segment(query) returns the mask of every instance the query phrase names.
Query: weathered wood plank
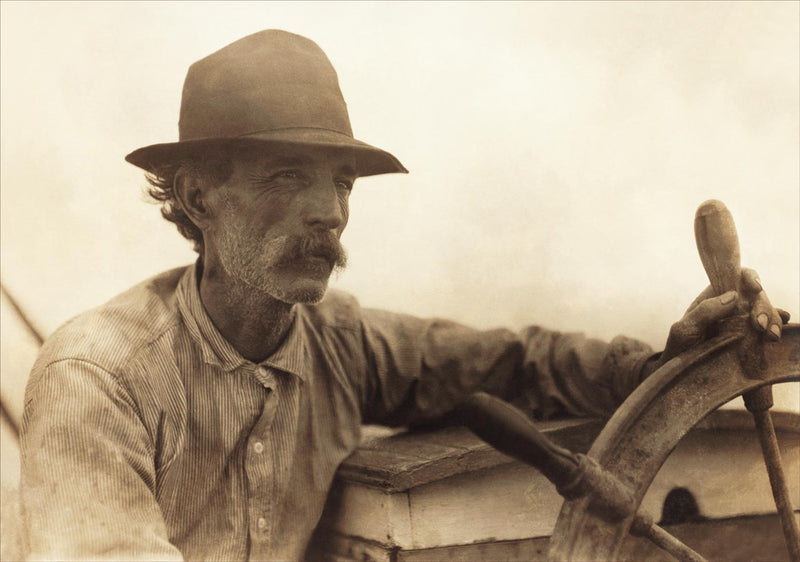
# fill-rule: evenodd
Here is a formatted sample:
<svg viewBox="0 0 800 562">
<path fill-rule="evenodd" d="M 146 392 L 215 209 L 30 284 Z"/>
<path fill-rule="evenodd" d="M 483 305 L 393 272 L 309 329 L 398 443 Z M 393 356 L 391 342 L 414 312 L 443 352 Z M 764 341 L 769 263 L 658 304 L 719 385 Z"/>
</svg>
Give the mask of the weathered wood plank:
<svg viewBox="0 0 800 562">
<path fill-rule="evenodd" d="M 685 488 L 694 496 L 701 514 L 710 518 L 726 518 L 744 515 L 774 513 L 776 508 L 773 500 L 765 467 L 757 437 L 751 427 L 749 431 L 725 429 L 695 429 L 682 439 L 675 451 L 667 459 L 643 499 L 642 508 L 658 520 L 667 494 L 674 488 Z M 796 507 L 800 507 L 800 435 L 790 431 L 778 430 L 778 437 L 792 503 Z"/>
<path fill-rule="evenodd" d="M 337 475 L 339 481 L 375 487 L 390 492 L 399 492 L 455 475 L 500 465 L 512 462 L 510 458 L 497 451 L 463 427 L 449 427 L 438 430 L 415 431 L 395 434 L 380 438 L 372 437 L 342 464 Z M 573 450 L 585 452 L 601 428 L 600 420 L 566 419 L 537 423 L 538 427 L 559 445 Z"/>
<path fill-rule="evenodd" d="M 330 492 L 323 519 L 319 525 L 323 528 L 334 528 L 339 535 L 357 536 L 366 541 L 382 545 L 387 548 L 396 546 L 411 545 L 413 541 L 409 501 L 406 493 L 388 493 L 373 487 L 356 485 L 334 487 Z"/>
<path fill-rule="evenodd" d="M 324 545 L 318 544 L 309 552 L 309 559 L 321 562 L 346 562 L 369 560 L 379 562 L 435 562 L 464 561 L 545 562 L 550 538 L 544 537 L 506 541 L 481 542 L 472 544 L 413 550 L 389 549 L 351 537 L 330 535 Z M 776 515 L 766 515 L 718 520 L 707 520 L 666 526 L 666 530 L 704 555 L 709 562 L 749 562 L 755 560 L 767 560 L 771 562 L 781 562 L 789 560 L 781 532 L 780 523 Z M 626 562 L 674 562 L 673 558 L 644 539 L 630 536 L 623 546 L 620 560 Z"/>
<path fill-rule="evenodd" d="M 709 520 L 671 525 L 665 527 L 667 531 L 705 557 L 710 562 L 749 562 L 753 561 L 788 562 L 789 558 L 783 538 L 780 522 L 777 515 L 763 515 L 757 516 L 730 518 L 719 520 Z M 640 562 L 644 560 L 655 562 L 674 562 L 673 558 L 644 539 L 629 536 L 622 548 L 621 562 Z"/>
<path fill-rule="evenodd" d="M 537 470 L 521 463 L 514 462 L 483 470 L 462 474 L 414 488 L 409 491 L 412 534 L 412 543 L 400 546 L 413 549 L 547 536 L 551 535 L 562 501 L 553 485 Z"/>
</svg>

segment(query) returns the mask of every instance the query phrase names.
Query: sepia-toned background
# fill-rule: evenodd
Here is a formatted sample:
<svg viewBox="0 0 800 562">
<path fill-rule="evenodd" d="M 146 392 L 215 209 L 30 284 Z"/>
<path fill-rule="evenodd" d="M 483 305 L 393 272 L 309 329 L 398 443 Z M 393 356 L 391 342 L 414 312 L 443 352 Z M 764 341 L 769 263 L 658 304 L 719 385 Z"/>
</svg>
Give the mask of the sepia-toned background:
<svg viewBox="0 0 800 562">
<path fill-rule="evenodd" d="M 724 200 L 737 220 L 744 264 L 757 269 L 774 303 L 800 318 L 800 4 L 793 2 L 623 3 L 129 3 L 1 3 L 2 190 L 0 232 L 3 285 L 45 336 L 72 316 L 161 271 L 194 260 L 190 247 L 146 200 L 142 172 L 122 160 L 125 154 L 143 145 L 176 140 L 181 87 L 187 65 L 240 37 L 265 28 L 283 28 L 318 41 L 337 69 L 356 137 L 393 152 L 412 173 L 359 180 L 352 196 L 350 225 L 344 236 L 352 265 L 333 284 L 357 295 L 363 305 L 454 319 L 479 327 L 520 327 L 530 322 L 607 339 L 623 332 L 661 348 L 669 328 L 707 282 L 695 249 L 692 224 L 695 208 L 709 197 Z M 4 297 L 2 304 L 2 399 L 14 417 L 21 413 L 23 385 L 37 348 Z M 3 425 L 3 484 L 18 479 L 16 443 Z M 779 408 L 800 410 L 797 385 L 781 387 Z"/>
</svg>

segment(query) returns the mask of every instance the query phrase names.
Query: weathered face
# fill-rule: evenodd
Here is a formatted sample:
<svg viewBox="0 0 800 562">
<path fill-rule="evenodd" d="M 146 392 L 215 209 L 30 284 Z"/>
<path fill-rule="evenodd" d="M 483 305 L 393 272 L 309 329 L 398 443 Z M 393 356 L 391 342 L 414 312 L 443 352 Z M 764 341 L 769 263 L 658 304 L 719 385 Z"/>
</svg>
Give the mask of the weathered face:
<svg viewBox="0 0 800 562">
<path fill-rule="evenodd" d="M 234 156 L 232 174 L 227 182 L 214 191 L 215 206 L 218 210 L 213 226 L 206 234 L 206 242 L 212 244 L 222 266 L 227 274 L 252 289 L 264 292 L 275 298 L 288 303 L 317 302 L 323 297 L 332 271 L 345 266 L 346 256 L 339 239 L 347 223 L 349 210 L 348 199 L 356 177 L 352 157 L 340 153 L 305 147 L 282 147 L 268 152 L 252 151 Z"/>
</svg>

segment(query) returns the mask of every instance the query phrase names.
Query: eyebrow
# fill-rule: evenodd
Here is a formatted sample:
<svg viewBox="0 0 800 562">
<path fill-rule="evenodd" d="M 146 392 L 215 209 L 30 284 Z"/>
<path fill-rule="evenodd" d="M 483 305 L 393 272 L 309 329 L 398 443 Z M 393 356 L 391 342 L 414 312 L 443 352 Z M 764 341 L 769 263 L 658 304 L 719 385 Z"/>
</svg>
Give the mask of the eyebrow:
<svg viewBox="0 0 800 562">
<path fill-rule="evenodd" d="M 285 167 L 302 166 L 313 162 L 313 158 L 304 156 L 272 155 L 261 165 L 261 169 L 265 169 L 277 167 Z M 337 173 L 352 176 L 357 176 L 354 166 L 348 163 L 344 163 L 336 169 Z"/>
<path fill-rule="evenodd" d="M 348 164 L 344 164 L 339 168 L 339 172 L 344 174 L 350 176 L 356 177 L 357 175 L 356 171 L 352 165 Z"/>
</svg>

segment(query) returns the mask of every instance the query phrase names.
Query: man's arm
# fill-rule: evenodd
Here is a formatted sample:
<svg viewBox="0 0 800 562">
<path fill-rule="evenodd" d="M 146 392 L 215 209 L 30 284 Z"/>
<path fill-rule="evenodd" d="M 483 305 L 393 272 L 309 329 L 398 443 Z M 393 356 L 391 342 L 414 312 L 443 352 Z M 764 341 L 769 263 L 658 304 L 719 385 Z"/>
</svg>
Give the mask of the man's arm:
<svg viewBox="0 0 800 562">
<path fill-rule="evenodd" d="M 432 420 L 448 412 L 469 394 L 478 390 L 484 390 L 514 403 L 537 417 L 551 417 L 558 414 L 608 416 L 639 383 L 644 366 L 653 353 L 647 345 L 629 338 L 619 337 L 608 343 L 573 333 L 565 334 L 531 326 L 518 334 L 503 329 L 480 331 L 446 320 L 426 320 L 404 315 L 372 310 L 363 310 L 362 325 L 367 367 L 363 400 L 365 422 L 399 425 Z"/>
<path fill-rule="evenodd" d="M 733 291 L 716 297 L 710 290 L 703 291 L 680 320 L 673 324 L 664 352 L 656 354 L 645 343 L 621 335 L 608 343 L 576 333 L 559 333 L 532 326 L 517 334 L 504 330 L 479 331 L 445 320 L 425 320 L 408 316 L 364 309 L 362 324 L 367 363 L 366 390 L 363 400 L 366 422 L 400 425 L 433 419 L 446 413 L 471 392 L 483 390 L 508 400 L 537 417 L 549 417 L 566 414 L 577 416 L 609 416 L 644 379 L 665 363 L 708 337 L 717 322 L 738 312 L 737 304 L 745 303 L 753 326 L 769 340 L 779 339 L 781 325 L 788 321 L 788 314 L 771 306 L 754 270 L 742 269 L 741 295 Z"/>
<path fill-rule="evenodd" d="M 42 373 L 34 373 L 27 392 L 21 440 L 22 456 L 22 498 L 31 559 L 98 559 L 181 560 L 181 554 L 169 541 L 161 512 L 155 498 L 155 481 L 154 444 L 139 416 L 136 405 L 127 392 L 114 376 L 97 365 L 81 360 L 67 359 L 48 364 Z"/>
</svg>

